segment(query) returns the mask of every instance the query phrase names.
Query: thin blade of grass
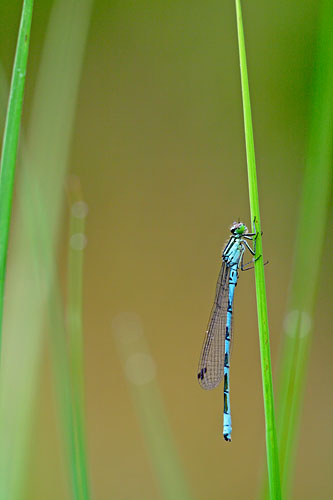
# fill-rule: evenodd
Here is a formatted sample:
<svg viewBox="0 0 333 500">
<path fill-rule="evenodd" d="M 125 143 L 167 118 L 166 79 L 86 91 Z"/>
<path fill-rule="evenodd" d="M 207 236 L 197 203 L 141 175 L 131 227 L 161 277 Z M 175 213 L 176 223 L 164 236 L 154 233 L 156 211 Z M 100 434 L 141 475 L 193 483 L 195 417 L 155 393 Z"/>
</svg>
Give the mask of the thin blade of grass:
<svg viewBox="0 0 333 500">
<path fill-rule="evenodd" d="M 74 320 L 74 328 L 81 324 L 82 307 L 80 309 L 81 301 L 74 301 L 70 296 L 68 302 L 69 315 L 68 328 L 65 319 L 65 310 L 61 295 L 60 284 L 56 273 L 53 278 L 48 304 L 48 312 L 51 353 L 61 427 L 64 438 L 65 450 L 67 454 L 72 490 L 72 499 L 77 500 L 89 500 L 90 496 L 89 489 L 83 418 L 83 376 L 82 355 L 77 347 L 73 350 L 72 331 Z M 74 291 L 74 298 L 82 296 L 82 252 L 79 252 L 79 258 L 72 257 L 69 267 L 69 280 Z M 43 207 L 39 208 L 39 234 L 44 234 L 46 239 L 48 232 Z M 42 251 L 39 256 L 36 248 L 37 262 L 44 263 L 45 255 Z M 84 233 L 84 225 L 80 219 L 79 226 Z M 70 342 L 70 355 L 68 351 L 68 333 Z M 71 234 L 74 227 L 78 225 L 72 222 L 71 227 Z M 80 250 L 77 243 L 77 238 L 75 238 L 76 250 Z M 40 199 L 35 192 L 35 200 Z M 78 336 L 81 331 L 74 331 Z M 73 355 L 76 360 L 73 364 Z M 75 215 L 79 210 L 74 210 Z"/>
<path fill-rule="evenodd" d="M 64 437 L 65 449 L 67 455 L 71 480 L 71 488 L 73 500 L 82 500 L 82 493 L 81 482 L 79 472 L 77 465 L 77 451 L 75 435 L 75 426 L 73 413 L 71 389 L 69 365 L 69 360 L 67 348 L 67 335 L 63 303 L 61 299 L 60 288 L 59 284 L 56 279 L 50 291 L 48 310 L 50 340 L 51 354 L 53 365 L 53 375 L 55 382 L 58 407 L 62 432 Z"/>
<path fill-rule="evenodd" d="M 79 81 L 89 23 L 92 0 L 58 0 L 53 7 L 47 32 L 36 86 L 27 145 L 22 152 L 22 175 L 18 188 L 18 210 L 13 242 L 13 248 L 9 261 L 6 295 L 6 313 L 4 317 L 4 354 L 1 369 L 0 386 L 0 500 L 17 500 L 22 495 L 28 470 L 31 429 L 43 344 L 43 328 L 45 309 L 53 282 L 58 235 L 61 219 L 68 154 L 73 125 Z M 39 206 L 44 209 L 48 231 L 45 238 L 39 232 Z M 36 257 L 41 253 L 46 258 L 36 266 Z M 36 207 L 35 200 L 40 195 L 42 204 Z"/>
<path fill-rule="evenodd" d="M 278 371 L 279 390 L 278 395 L 278 435 L 283 498 L 289 498 L 296 450 L 300 414 L 306 379 L 306 371 L 308 363 L 313 321 L 322 262 L 322 255 L 329 211 L 329 200 L 332 188 L 333 107 L 333 3 L 329 0 L 323 0 L 321 6 L 315 62 L 313 75 L 311 105 L 310 110 L 308 143 L 300 209 L 291 280 L 290 291 L 284 328 L 284 343 Z M 266 492 L 263 498 L 268 498 Z"/>
<path fill-rule="evenodd" d="M 72 402 L 74 425 L 76 439 L 75 440 L 77 462 L 76 466 L 80 480 L 81 496 L 82 500 L 89 500 L 90 496 L 90 488 L 88 474 L 87 451 L 84 413 L 85 415 L 84 380 L 83 330 L 82 322 L 83 306 L 82 302 L 83 284 L 83 265 L 84 249 L 86 245 L 85 222 L 88 208 L 82 197 L 79 181 L 72 179 L 71 186 L 71 197 L 73 202 L 71 206 L 69 251 L 68 258 L 68 280 L 67 315 L 67 325 L 69 340 L 69 354 L 72 396 Z"/>
<path fill-rule="evenodd" d="M 67 463 L 71 475 L 72 497 L 75 500 L 82 500 L 80 475 L 77 467 L 75 429 L 72 400 L 69 361 L 67 345 L 67 332 L 65 322 L 64 306 L 61 296 L 59 280 L 55 272 L 49 287 L 49 296 L 47 301 L 48 330 L 50 335 L 51 357 L 53 364 L 53 374 L 55 382 L 58 407 L 60 418 L 61 428 L 67 454 Z M 38 225 L 36 220 L 30 221 L 29 232 L 31 235 L 31 246 L 37 240 L 33 237 L 35 232 L 38 231 L 38 237 L 43 242 L 47 241 L 49 234 L 47 220 L 45 216 L 45 208 L 41 203 L 42 198 L 39 191 L 35 187 L 31 201 L 34 205 L 36 217 L 38 217 Z M 47 252 L 49 249 L 39 242 L 34 248 L 33 257 L 35 260 L 35 268 L 37 271 L 39 266 L 44 268 L 49 266 L 48 258 L 49 254 Z M 45 288 L 45 283 L 41 275 L 41 280 L 38 284 L 40 289 Z M 26 184 L 29 185 L 28 179 Z"/>
<path fill-rule="evenodd" d="M 271 499 L 277 500 L 281 498 L 278 452 L 275 419 L 271 363 L 266 295 L 260 217 L 256 168 L 253 132 L 249 88 L 247 69 L 244 35 L 240 0 L 236 0 L 237 25 L 240 63 L 241 82 L 243 101 L 244 123 L 248 172 L 249 194 L 251 214 L 251 219 L 256 223 L 253 229 L 257 231 L 256 248 L 255 275 L 258 319 L 261 361 L 263 392 L 266 431 L 266 444 L 270 494 Z"/>
<path fill-rule="evenodd" d="M 0 358 L 1 356 L 2 326 L 7 253 L 12 206 L 15 171 L 22 112 L 24 91 L 28 57 L 30 36 L 33 8 L 33 0 L 24 0 L 23 4 L 17 44 L 12 76 L 2 149 L 0 172 L 0 284 Z"/>
</svg>

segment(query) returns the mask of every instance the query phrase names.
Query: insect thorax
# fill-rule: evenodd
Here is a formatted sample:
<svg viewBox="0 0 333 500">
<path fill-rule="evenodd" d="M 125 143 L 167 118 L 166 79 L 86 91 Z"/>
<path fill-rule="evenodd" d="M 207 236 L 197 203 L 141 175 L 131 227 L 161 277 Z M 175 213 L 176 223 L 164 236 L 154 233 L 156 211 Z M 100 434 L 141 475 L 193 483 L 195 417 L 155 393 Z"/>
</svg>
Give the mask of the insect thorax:
<svg viewBox="0 0 333 500">
<path fill-rule="evenodd" d="M 222 256 L 223 261 L 225 261 L 227 265 L 232 266 L 230 265 L 236 264 L 238 265 L 244 251 L 242 243 L 242 239 L 241 235 L 232 235 L 229 241 L 224 249 Z"/>
</svg>

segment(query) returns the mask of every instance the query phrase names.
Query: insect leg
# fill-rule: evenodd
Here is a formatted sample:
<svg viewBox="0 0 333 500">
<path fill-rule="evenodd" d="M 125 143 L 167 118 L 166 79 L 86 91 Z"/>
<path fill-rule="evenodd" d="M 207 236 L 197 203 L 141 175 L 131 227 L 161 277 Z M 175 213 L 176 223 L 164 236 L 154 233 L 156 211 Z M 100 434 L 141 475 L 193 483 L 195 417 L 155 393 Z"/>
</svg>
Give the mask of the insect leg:
<svg viewBox="0 0 333 500">
<path fill-rule="evenodd" d="M 242 244 L 246 246 L 246 247 L 254 257 L 255 253 L 255 248 L 256 250 L 255 242 L 255 238 L 254 240 L 254 249 L 251 248 L 248 243 L 244 240 L 243 239 Z"/>
</svg>

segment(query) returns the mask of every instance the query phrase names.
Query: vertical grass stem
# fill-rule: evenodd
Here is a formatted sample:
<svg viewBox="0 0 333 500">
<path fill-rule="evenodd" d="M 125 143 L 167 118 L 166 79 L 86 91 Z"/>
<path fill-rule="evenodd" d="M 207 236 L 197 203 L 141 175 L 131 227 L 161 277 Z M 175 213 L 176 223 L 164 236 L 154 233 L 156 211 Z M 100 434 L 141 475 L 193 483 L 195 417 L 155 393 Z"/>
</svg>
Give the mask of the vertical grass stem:
<svg viewBox="0 0 333 500">
<path fill-rule="evenodd" d="M 284 330 L 284 344 L 279 368 L 278 417 L 278 434 L 283 497 L 287 498 L 290 493 L 292 472 L 294 468 L 294 458 L 296 453 L 297 433 L 299 423 L 311 342 L 311 335 L 322 261 L 322 256 L 326 233 L 332 182 L 333 109 L 333 32 L 332 28 L 333 18 L 333 6 L 331 0 L 323 0 L 320 4 L 320 13 L 312 82 L 312 92 L 310 104 L 308 141 L 299 217 L 291 278 L 289 299 Z"/>
<path fill-rule="evenodd" d="M 86 245 L 85 226 L 85 221 L 88 209 L 87 204 L 83 201 L 79 184 L 77 181 L 75 192 L 72 187 L 72 197 L 76 196 L 71 206 L 69 251 L 68 260 L 68 295 L 67 300 L 68 304 L 67 324 L 69 339 L 69 355 L 71 382 L 72 405 L 76 439 L 75 440 L 78 474 L 80 481 L 81 494 L 80 499 L 85 500 L 90 500 L 90 487 L 89 483 L 86 438 L 84 412 L 85 405 L 84 390 L 84 364 L 83 331 L 82 319 L 83 311 L 83 267 L 84 249 Z"/>
<path fill-rule="evenodd" d="M 272 500 L 279 500 L 281 496 L 277 440 L 275 418 L 270 349 L 266 294 L 262 245 L 260 217 L 255 156 L 251 110 L 244 35 L 240 0 L 236 0 L 236 10 L 240 65 L 244 120 L 248 175 L 249 193 L 251 218 L 255 225 L 253 229 L 257 231 L 255 263 L 255 274 L 258 318 L 261 363 L 266 431 L 266 444 L 270 494 Z"/>
<path fill-rule="evenodd" d="M 23 103 L 24 90 L 29 48 L 30 33 L 31 27 L 33 7 L 33 0 L 24 0 L 23 4 L 17 44 L 11 83 L 2 150 L 0 172 L 0 354 L 1 352 L 2 322 L 3 313 L 5 280 L 7 255 L 10 224 L 15 172 L 18 144 Z"/>
</svg>

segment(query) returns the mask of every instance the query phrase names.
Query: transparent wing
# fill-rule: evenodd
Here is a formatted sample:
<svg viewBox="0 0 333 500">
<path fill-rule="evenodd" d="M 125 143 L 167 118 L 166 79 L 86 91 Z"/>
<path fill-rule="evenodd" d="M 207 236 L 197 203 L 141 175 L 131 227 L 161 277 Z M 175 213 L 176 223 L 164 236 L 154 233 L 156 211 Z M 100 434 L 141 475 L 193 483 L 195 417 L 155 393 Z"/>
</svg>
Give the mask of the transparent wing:
<svg viewBox="0 0 333 500">
<path fill-rule="evenodd" d="M 224 369 L 224 362 L 225 334 L 226 320 L 228 301 L 228 293 L 229 269 L 223 261 L 217 282 L 215 300 L 211 313 L 201 353 L 198 369 L 198 380 L 203 389 L 212 389 L 218 386 L 223 379 Z"/>
</svg>

